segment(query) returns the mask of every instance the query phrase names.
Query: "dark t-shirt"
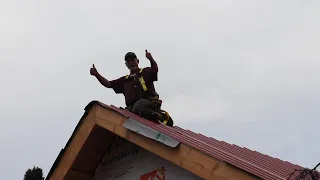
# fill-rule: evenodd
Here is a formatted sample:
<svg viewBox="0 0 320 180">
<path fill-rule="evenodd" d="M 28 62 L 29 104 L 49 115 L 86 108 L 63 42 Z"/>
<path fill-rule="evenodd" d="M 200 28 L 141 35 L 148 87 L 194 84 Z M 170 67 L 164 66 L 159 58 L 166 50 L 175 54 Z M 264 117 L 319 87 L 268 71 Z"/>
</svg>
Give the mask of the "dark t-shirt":
<svg viewBox="0 0 320 180">
<path fill-rule="evenodd" d="M 132 105 L 140 99 L 143 95 L 148 96 L 156 96 L 157 94 L 155 90 L 154 84 L 153 82 L 158 80 L 157 76 L 158 72 L 153 68 L 149 67 L 145 67 L 147 68 L 144 68 L 141 74 L 145 82 L 148 89 L 145 93 L 142 87 L 138 81 L 135 81 L 133 77 L 130 77 L 126 79 L 126 76 L 123 76 L 117 79 L 110 81 L 111 86 L 115 93 L 120 93 L 124 94 L 125 98 L 126 105 L 128 106 Z"/>
</svg>

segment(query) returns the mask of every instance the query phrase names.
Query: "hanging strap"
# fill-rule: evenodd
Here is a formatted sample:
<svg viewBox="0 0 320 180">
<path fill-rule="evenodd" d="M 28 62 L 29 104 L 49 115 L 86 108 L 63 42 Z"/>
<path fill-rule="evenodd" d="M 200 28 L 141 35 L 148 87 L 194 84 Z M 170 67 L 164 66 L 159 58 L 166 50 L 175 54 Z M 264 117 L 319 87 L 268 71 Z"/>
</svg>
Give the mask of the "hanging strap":
<svg viewBox="0 0 320 180">
<path fill-rule="evenodd" d="M 168 112 L 164 110 L 160 110 L 164 113 L 165 113 L 166 117 L 166 119 L 161 123 L 165 125 L 168 123 L 170 116 Z"/>
<path fill-rule="evenodd" d="M 148 89 L 146 85 L 145 81 L 142 75 L 139 77 L 140 86 L 141 85 L 144 91 L 147 91 Z M 143 70 L 143 68 L 140 68 L 139 74 L 141 74 Z M 130 75 L 127 75 L 125 79 L 128 79 Z"/>
<path fill-rule="evenodd" d="M 147 91 L 148 89 L 144 80 L 142 76 L 139 78 L 139 81 L 144 91 Z"/>
</svg>

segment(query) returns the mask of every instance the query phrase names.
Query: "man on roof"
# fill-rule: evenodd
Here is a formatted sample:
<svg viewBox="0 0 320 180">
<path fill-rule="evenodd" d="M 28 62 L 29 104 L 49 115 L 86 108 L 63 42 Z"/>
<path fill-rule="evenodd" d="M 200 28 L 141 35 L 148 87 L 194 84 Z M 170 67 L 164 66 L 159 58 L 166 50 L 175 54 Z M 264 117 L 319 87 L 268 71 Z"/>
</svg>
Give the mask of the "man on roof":
<svg viewBox="0 0 320 180">
<path fill-rule="evenodd" d="M 146 58 L 150 61 L 151 67 L 139 68 L 139 60 L 134 52 L 129 52 L 124 56 L 125 63 L 130 72 L 129 75 L 123 76 L 117 79 L 109 81 L 100 74 L 95 67 L 94 63 L 90 70 L 90 74 L 96 77 L 99 82 L 104 86 L 108 88 L 112 88 L 116 94 L 120 93 L 124 95 L 125 99 L 126 108 L 125 109 L 131 112 L 149 120 L 156 122 L 160 122 L 172 127 L 173 123 L 171 117 L 164 111 L 160 109 L 161 104 L 161 100 L 159 100 L 159 96 L 155 89 L 154 82 L 158 80 L 158 66 L 151 54 L 151 53 L 146 50 L 145 51 Z"/>
</svg>

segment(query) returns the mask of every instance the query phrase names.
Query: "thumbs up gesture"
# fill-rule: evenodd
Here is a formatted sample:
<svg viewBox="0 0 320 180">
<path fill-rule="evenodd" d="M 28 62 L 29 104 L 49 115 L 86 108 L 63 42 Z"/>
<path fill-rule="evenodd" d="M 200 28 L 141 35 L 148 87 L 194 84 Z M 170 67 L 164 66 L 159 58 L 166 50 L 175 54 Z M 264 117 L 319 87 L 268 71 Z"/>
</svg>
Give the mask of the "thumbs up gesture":
<svg viewBox="0 0 320 180">
<path fill-rule="evenodd" d="M 151 54 L 151 53 L 146 50 L 145 51 L 146 55 L 145 53 L 147 59 L 152 60 L 153 58 Z"/>
<path fill-rule="evenodd" d="M 92 76 L 96 76 L 98 73 L 97 68 L 96 70 L 94 63 L 93 65 L 90 69 L 90 73 Z"/>
</svg>

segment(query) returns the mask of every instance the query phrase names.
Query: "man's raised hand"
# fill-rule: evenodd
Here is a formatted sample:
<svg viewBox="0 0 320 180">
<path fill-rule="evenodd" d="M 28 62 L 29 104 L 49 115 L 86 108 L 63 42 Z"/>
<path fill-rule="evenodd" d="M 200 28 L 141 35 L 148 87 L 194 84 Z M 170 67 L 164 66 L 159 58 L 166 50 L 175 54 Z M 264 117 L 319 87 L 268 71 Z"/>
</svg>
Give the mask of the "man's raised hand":
<svg viewBox="0 0 320 180">
<path fill-rule="evenodd" d="M 151 53 L 146 50 L 145 51 L 146 55 L 145 53 L 147 59 L 152 60 L 153 58 L 151 54 Z"/>
<path fill-rule="evenodd" d="M 96 76 L 98 73 L 97 68 L 96 70 L 94 63 L 93 65 L 90 69 L 90 73 L 91 75 Z"/>
</svg>

